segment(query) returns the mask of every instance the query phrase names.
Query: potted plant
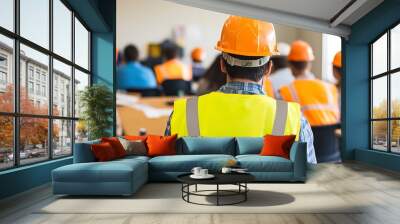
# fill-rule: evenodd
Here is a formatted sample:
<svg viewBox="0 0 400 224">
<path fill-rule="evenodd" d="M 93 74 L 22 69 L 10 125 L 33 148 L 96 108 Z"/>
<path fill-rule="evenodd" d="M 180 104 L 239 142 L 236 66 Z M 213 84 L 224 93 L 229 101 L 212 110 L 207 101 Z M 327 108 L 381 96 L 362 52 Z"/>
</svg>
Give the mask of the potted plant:
<svg viewBox="0 0 400 224">
<path fill-rule="evenodd" d="M 110 136 L 110 128 L 112 127 L 113 103 L 113 97 L 112 93 L 109 88 L 100 84 L 96 84 L 86 88 L 81 92 L 80 91 L 79 105 L 81 112 L 81 119 L 83 120 L 78 122 L 80 130 L 82 127 L 80 126 L 85 126 L 89 140 L 97 139 L 103 137 Z"/>
</svg>

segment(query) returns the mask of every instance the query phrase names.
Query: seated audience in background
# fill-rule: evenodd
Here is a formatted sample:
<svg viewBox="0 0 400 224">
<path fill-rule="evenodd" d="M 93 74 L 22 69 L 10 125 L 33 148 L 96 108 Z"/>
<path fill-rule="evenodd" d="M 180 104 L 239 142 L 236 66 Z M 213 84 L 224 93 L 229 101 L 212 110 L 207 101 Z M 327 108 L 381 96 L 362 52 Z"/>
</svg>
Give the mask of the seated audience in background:
<svg viewBox="0 0 400 224">
<path fill-rule="evenodd" d="M 192 72 L 190 68 L 181 61 L 178 57 L 179 50 L 178 46 L 174 45 L 170 45 L 164 48 L 163 49 L 163 57 L 165 58 L 165 62 L 159 65 L 155 66 L 154 70 L 155 70 L 157 81 L 160 86 L 164 81 L 169 80 L 180 80 L 191 81 L 192 79 Z"/>
<path fill-rule="evenodd" d="M 269 78 L 272 87 L 276 98 L 281 98 L 279 94 L 279 90 L 284 86 L 288 85 L 295 80 L 290 69 L 288 65 L 288 62 L 287 57 L 290 51 L 290 47 L 289 44 L 283 42 L 279 42 L 277 46 L 280 53 L 280 55 L 276 55 L 271 57 L 271 61 L 273 62 L 273 69 Z"/>
<path fill-rule="evenodd" d="M 123 53 L 125 64 L 118 68 L 117 81 L 118 89 L 127 90 L 135 90 L 150 89 L 157 88 L 157 86 L 154 74 L 151 69 L 146 67 L 142 65 L 138 62 L 139 54 L 138 49 L 133 45 L 129 45 L 124 49 L 124 53 Z"/>
<path fill-rule="evenodd" d="M 221 71 L 220 65 L 221 55 L 218 55 L 210 66 L 205 72 L 202 78 L 198 81 L 197 95 L 201 95 L 212 92 L 213 91 L 217 91 L 220 87 L 226 83 L 226 74 Z"/>
<path fill-rule="evenodd" d="M 200 78 L 204 75 L 205 69 L 202 63 L 203 63 L 204 60 L 206 55 L 204 50 L 201 48 L 196 48 L 192 50 L 191 55 L 192 63 L 192 67 L 193 81 L 197 82 Z"/>
</svg>

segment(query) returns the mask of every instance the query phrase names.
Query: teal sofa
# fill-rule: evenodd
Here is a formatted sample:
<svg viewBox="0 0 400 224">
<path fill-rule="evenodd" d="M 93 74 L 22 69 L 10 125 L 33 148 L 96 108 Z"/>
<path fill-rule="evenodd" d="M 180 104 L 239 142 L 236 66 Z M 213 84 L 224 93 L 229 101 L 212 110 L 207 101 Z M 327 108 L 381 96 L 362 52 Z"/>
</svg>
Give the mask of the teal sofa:
<svg viewBox="0 0 400 224">
<path fill-rule="evenodd" d="M 66 166 L 60 167 L 52 171 L 52 185 L 54 194 L 81 195 L 132 195 L 142 186 L 149 181 L 156 182 L 176 181 L 178 175 L 190 172 L 193 167 L 199 166 L 208 169 L 212 172 L 219 172 L 224 165 L 230 160 L 236 160 L 240 167 L 245 168 L 256 177 L 256 181 L 261 182 L 305 182 L 307 166 L 306 143 L 294 142 L 290 152 L 290 159 L 272 156 L 259 156 L 263 143 L 263 138 L 216 138 L 194 137 L 179 138 L 176 145 L 177 155 L 152 157 L 140 156 L 129 156 L 121 159 L 105 162 L 96 162 L 89 145 L 99 142 L 95 141 L 75 144 L 74 163 Z"/>
</svg>

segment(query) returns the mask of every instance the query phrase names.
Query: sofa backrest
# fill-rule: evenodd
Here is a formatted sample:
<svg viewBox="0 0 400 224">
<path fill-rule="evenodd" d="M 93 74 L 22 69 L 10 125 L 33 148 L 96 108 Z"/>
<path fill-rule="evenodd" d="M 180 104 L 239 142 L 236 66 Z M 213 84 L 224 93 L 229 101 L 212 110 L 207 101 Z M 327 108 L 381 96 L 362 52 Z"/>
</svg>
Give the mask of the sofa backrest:
<svg viewBox="0 0 400 224">
<path fill-rule="evenodd" d="M 92 140 L 94 141 L 89 141 L 85 142 L 75 143 L 74 148 L 73 159 L 73 163 L 78 163 L 95 162 L 96 160 L 91 150 L 91 145 L 94 144 L 99 144 L 100 142 L 100 140 Z"/>
<path fill-rule="evenodd" d="M 263 146 L 264 140 L 262 137 L 237 137 L 236 140 L 236 155 L 251 154 L 258 154 L 260 153 Z"/>
<path fill-rule="evenodd" d="M 178 140 L 177 145 L 177 154 L 186 154 L 190 155 L 203 154 L 223 154 L 235 156 L 235 139 L 230 137 L 183 137 Z"/>
</svg>

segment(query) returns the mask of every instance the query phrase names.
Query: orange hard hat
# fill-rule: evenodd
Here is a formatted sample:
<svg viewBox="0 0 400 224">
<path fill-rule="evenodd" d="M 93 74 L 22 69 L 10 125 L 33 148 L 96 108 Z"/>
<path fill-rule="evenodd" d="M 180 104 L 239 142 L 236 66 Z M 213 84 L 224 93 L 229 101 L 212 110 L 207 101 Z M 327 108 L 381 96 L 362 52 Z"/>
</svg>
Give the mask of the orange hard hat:
<svg viewBox="0 0 400 224">
<path fill-rule="evenodd" d="M 196 61 L 202 61 L 204 60 L 206 55 L 205 54 L 204 50 L 203 49 L 198 47 L 198 48 L 193 49 L 191 53 L 191 58 Z"/>
<path fill-rule="evenodd" d="M 298 41 L 294 41 L 291 45 L 291 49 L 290 52 L 288 56 L 288 60 L 291 61 L 312 61 L 314 60 L 314 56 L 313 51 L 311 47 L 307 42 L 299 40 L 296 40 Z"/>
<path fill-rule="evenodd" d="M 275 30 L 273 24 L 266 22 L 254 19 L 237 16 L 230 16 L 225 22 L 221 34 L 220 39 L 217 44 L 215 48 L 221 52 L 235 54 L 245 56 L 270 56 L 279 54 L 276 43 L 276 39 Z"/>
<path fill-rule="evenodd" d="M 336 67 L 341 68 L 342 66 L 342 62 L 341 51 L 340 51 L 336 53 L 332 62 L 332 64 Z"/>
</svg>

